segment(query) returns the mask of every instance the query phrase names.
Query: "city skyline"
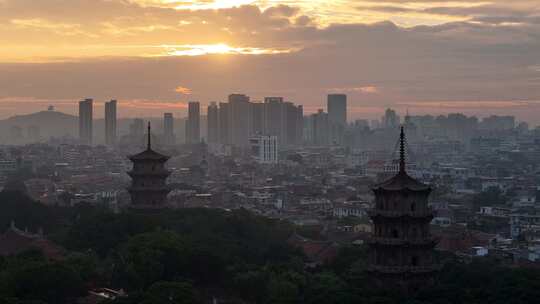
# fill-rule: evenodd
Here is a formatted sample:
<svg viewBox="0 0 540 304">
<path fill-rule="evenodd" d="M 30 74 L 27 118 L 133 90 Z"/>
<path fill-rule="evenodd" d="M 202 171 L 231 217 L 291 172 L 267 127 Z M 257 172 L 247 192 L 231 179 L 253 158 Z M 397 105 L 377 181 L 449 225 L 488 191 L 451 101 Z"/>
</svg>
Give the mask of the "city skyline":
<svg viewBox="0 0 540 304">
<path fill-rule="evenodd" d="M 39 3 L 27 0 L 5 0 L 0 2 L 0 21 L 4 47 L 0 53 L 0 118 L 37 111 L 53 103 L 60 111 L 75 113 L 77 100 L 90 95 L 96 100 L 117 99 L 122 110 L 118 117 L 134 117 L 144 113 L 159 117 L 164 112 L 184 111 L 189 100 L 200 100 L 204 108 L 211 101 L 224 101 L 223 97 L 235 92 L 246 94 L 254 100 L 261 100 L 266 96 L 286 96 L 289 101 L 304 105 L 305 113 L 314 113 L 325 104 L 324 95 L 343 92 L 349 96 L 349 112 L 352 118 L 373 117 L 388 107 L 417 114 L 463 112 L 469 115 L 479 115 L 485 112 L 513 115 L 532 124 L 539 124 L 540 108 L 539 64 L 540 40 L 537 35 L 539 8 L 535 0 L 443 1 L 388 0 L 383 2 L 342 0 L 338 1 L 239 0 L 193 1 L 138 0 L 122 1 L 46 0 Z"/>
<path fill-rule="evenodd" d="M 394 110 L 401 119 L 407 116 L 445 116 L 453 114 L 461 114 L 471 117 L 476 117 L 481 120 L 494 116 L 514 116 L 517 122 L 523 122 L 528 123 L 532 127 L 540 126 L 540 119 L 536 120 L 525 119 L 511 112 L 506 111 L 504 107 L 500 108 L 489 109 L 480 113 L 466 109 L 462 109 L 451 107 L 445 111 L 425 111 L 413 112 L 410 107 L 391 106 L 376 108 L 373 113 L 365 114 L 355 114 L 354 105 L 351 110 L 350 102 L 346 104 L 347 123 L 350 124 L 360 120 L 366 120 L 370 121 L 377 120 L 381 123 L 381 116 L 389 109 Z M 92 99 L 93 107 L 93 120 L 106 120 L 105 110 L 107 103 L 113 100 L 117 103 L 117 119 L 135 119 L 139 118 L 150 119 L 156 119 L 163 118 L 163 115 L 169 113 L 175 115 L 174 119 L 188 119 L 189 113 L 188 108 L 190 102 L 176 104 L 172 111 L 171 108 L 158 109 L 154 111 L 143 110 L 127 115 L 121 115 L 125 113 L 125 104 L 121 100 L 113 99 L 96 100 L 93 98 L 85 98 L 81 100 Z M 70 102 L 68 110 L 64 109 L 56 103 L 48 104 L 43 103 L 44 106 L 33 111 L 24 111 L 15 113 L 10 115 L 0 112 L 0 121 L 18 116 L 33 114 L 44 111 L 55 111 L 79 117 L 79 105 L 81 98 L 72 104 Z M 310 107 L 303 111 L 305 116 L 316 114 L 321 110 L 328 115 L 328 96 L 335 95 L 345 95 L 348 100 L 349 98 L 347 94 L 330 93 L 332 94 L 325 95 L 320 106 Z M 223 102 L 210 101 L 206 102 L 199 102 L 201 109 L 200 113 L 201 117 L 207 116 L 208 107 L 214 103 L 218 104 Z M 261 99 L 263 100 L 251 99 L 251 103 L 263 104 L 268 96 Z M 306 105 L 295 103 L 301 106 L 306 109 Z M 285 96 L 283 100 L 289 102 Z M 226 96 L 222 99 L 226 100 Z"/>
</svg>

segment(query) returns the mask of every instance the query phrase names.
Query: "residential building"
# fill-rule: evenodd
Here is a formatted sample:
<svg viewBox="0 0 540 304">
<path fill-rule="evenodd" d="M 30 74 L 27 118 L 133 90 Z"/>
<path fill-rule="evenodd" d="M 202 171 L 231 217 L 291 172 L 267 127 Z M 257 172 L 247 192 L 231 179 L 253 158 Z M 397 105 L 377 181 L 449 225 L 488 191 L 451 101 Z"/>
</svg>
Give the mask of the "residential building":
<svg viewBox="0 0 540 304">
<path fill-rule="evenodd" d="M 220 138 L 219 130 L 219 109 L 216 102 L 213 102 L 208 106 L 207 111 L 207 122 L 208 126 L 207 127 L 208 137 L 207 139 L 208 143 L 218 143 Z"/>
<path fill-rule="evenodd" d="M 327 101 L 327 106 L 328 116 L 330 128 L 330 141 L 334 144 L 343 144 L 343 139 L 345 130 L 347 123 L 347 95 L 343 94 L 329 94 Z"/>
<path fill-rule="evenodd" d="M 115 144 L 117 139 L 117 100 L 112 100 L 105 103 L 105 139 L 106 145 L 110 146 Z"/>
<path fill-rule="evenodd" d="M 278 141 L 277 136 L 260 135 L 256 135 L 251 138 L 250 141 L 252 155 L 258 163 L 265 164 L 277 164 L 279 159 L 278 156 L 278 149 L 279 145 Z"/>
<path fill-rule="evenodd" d="M 171 146 L 175 145 L 174 123 L 174 117 L 172 113 L 164 113 L 163 129 L 164 131 L 164 141 L 165 145 Z"/>
<path fill-rule="evenodd" d="M 188 118 L 186 122 L 186 144 L 196 144 L 200 142 L 200 102 L 189 102 L 188 107 Z"/>
<path fill-rule="evenodd" d="M 93 135 L 93 99 L 86 99 L 79 102 L 79 138 L 81 142 L 86 145 L 92 145 Z"/>
</svg>

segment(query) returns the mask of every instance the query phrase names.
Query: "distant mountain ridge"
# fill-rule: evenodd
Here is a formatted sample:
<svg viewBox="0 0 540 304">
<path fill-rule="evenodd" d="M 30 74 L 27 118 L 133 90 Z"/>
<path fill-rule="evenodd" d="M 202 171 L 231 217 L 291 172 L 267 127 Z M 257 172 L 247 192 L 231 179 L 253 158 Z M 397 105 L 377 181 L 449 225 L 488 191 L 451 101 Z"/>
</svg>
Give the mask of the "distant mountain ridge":
<svg viewBox="0 0 540 304">
<path fill-rule="evenodd" d="M 24 142 L 24 137 L 28 137 L 28 129 L 32 126 L 38 126 L 42 137 L 48 138 L 51 136 L 76 136 L 78 133 L 78 118 L 79 117 L 64 113 L 55 111 L 43 111 L 24 115 L 19 115 L 13 116 L 4 120 L 0 120 L 0 135 L 2 139 L 11 141 L 13 140 L 11 132 L 13 127 L 22 127 L 23 139 L 16 139 L 19 141 Z"/>
</svg>

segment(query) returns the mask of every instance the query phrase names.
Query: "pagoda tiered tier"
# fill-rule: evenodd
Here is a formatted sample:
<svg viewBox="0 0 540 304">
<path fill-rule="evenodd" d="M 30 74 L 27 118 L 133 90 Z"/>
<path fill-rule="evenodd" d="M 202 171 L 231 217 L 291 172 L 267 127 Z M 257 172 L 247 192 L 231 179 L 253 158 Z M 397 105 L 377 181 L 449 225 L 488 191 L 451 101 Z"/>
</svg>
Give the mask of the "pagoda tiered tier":
<svg viewBox="0 0 540 304">
<path fill-rule="evenodd" d="M 148 127 L 148 142 L 146 150 L 138 154 L 131 156 L 130 159 L 133 163 L 133 169 L 127 173 L 132 179 L 132 183 L 128 190 L 131 196 L 131 208 L 150 209 L 165 208 L 167 205 L 167 196 L 170 191 L 166 181 L 171 172 L 166 169 L 165 165 L 169 157 L 152 150 L 151 143 L 151 127 L 149 122 Z"/>
<path fill-rule="evenodd" d="M 432 211 L 428 205 L 428 199 L 432 188 L 409 176 L 406 171 L 405 156 L 405 135 L 402 127 L 400 138 L 400 162 L 399 171 L 395 176 L 384 182 L 374 186 L 372 190 L 375 195 L 375 206 L 369 213 L 374 226 L 373 235 L 369 242 L 370 248 L 369 267 L 368 269 L 379 287 L 410 293 L 432 284 L 434 275 L 438 268 L 434 260 L 434 248 L 437 242 L 430 234 L 430 223 L 433 217 Z"/>
</svg>

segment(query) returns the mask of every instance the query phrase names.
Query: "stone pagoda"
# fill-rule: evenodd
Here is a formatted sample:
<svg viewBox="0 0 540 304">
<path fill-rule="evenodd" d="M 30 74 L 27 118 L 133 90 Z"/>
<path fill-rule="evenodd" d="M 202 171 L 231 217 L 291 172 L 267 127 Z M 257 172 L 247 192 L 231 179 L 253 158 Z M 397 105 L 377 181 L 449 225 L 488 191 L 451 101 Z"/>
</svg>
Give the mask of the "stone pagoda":
<svg viewBox="0 0 540 304">
<path fill-rule="evenodd" d="M 369 242 L 370 248 L 369 266 L 368 270 L 377 286 L 381 288 L 395 290 L 410 294 L 424 287 L 432 285 L 437 268 L 434 258 L 434 249 L 436 242 L 430 233 L 430 223 L 433 217 L 432 211 L 428 205 L 428 198 L 431 192 L 431 188 L 409 176 L 406 171 L 405 150 L 405 134 L 402 126 L 400 137 L 400 155 L 399 170 L 397 174 L 388 180 L 376 185 L 372 189 L 375 195 L 375 206 L 370 212 L 370 217 L 373 222 L 373 235 Z"/>
<path fill-rule="evenodd" d="M 167 179 L 171 172 L 165 168 L 165 163 L 168 161 L 169 157 L 152 150 L 151 143 L 151 127 L 149 122 L 148 127 L 148 136 L 147 149 L 141 153 L 131 156 L 130 159 L 133 163 L 133 169 L 127 173 L 132 179 L 132 183 L 128 190 L 131 196 L 131 208 L 150 209 L 166 208 L 167 204 L 167 196 L 170 190 L 166 183 Z"/>
</svg>

